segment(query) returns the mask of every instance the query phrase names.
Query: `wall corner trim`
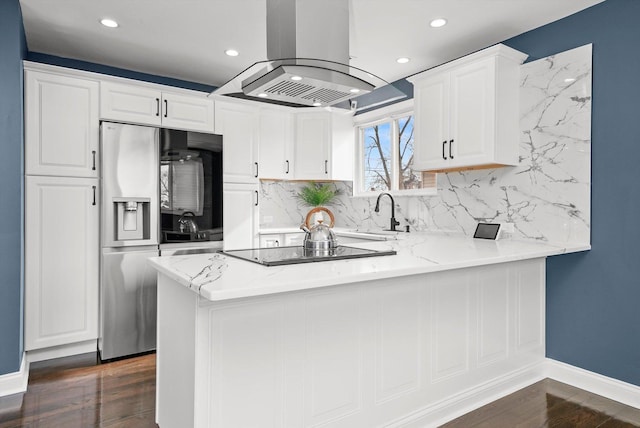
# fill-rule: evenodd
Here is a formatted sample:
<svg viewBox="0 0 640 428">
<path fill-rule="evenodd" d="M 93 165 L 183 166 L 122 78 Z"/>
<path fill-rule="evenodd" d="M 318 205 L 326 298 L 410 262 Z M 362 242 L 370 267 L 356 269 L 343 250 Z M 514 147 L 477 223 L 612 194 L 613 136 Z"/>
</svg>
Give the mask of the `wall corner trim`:
<svg viewBox="0 0 640 428">
<path fill-rule="evenodd" d="M 0 397 L 26 392 L 27 388 L 29 370 L 26 355 L 23 353 L 21 365 L 19 371 L 6 374 L 0 376 Z"/>
<path fill-rule="evenodd" d="M 544 369 L 546 377 L 550 378 L 610 399 L 640 409 L 640 386 L 638 386 L 615 379 L 577 367 L 551 359 L 547 358 Z"/>
</svg>

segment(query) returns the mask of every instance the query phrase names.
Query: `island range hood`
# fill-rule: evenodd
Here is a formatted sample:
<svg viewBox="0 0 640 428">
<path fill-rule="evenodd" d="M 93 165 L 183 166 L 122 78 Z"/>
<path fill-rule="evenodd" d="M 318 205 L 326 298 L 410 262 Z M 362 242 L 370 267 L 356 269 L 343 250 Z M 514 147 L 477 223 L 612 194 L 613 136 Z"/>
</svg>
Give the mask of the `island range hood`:
<svg viewBox="0 0 640 428">
<path fill-rule="evenodd" d="M 266 0 L 267 34 L 267 60 L 255 63 L 212 93 L 297 107 L 322 107 L 331 106 L 353 108 L 353 99 L 389 84 L 373 74 L 349 65 L 349 0 Z"/>
</svg>

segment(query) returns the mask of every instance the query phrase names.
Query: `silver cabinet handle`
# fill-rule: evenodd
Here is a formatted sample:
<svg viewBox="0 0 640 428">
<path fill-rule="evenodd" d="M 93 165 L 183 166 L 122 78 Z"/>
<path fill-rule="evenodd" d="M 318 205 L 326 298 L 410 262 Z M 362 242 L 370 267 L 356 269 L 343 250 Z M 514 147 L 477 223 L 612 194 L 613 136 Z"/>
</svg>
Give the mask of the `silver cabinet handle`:
<svg viewBox="0 0 640 428">
<path fill-rule="evenodd" d="M 258 162 L 254 162 L 255 166 L 255 176 L 253 177 L 257 178 L 259 175 L 259 166 Z"/>
<path fill-rule="evenodd" d="M 259 193 L 257 190 L 253 192 L 255 192 L 255 204 L 253 205 L 258 206 L 259 202 Z"/>
<path fill-rule="evenodd" d="M 165 98 L 164 102 L 165 106 L 164 117 L 167 118 L 168 116 L 168 102 Z"/>
<path fill-rule="evenodd" d="M 449 142 L 449 156 L 452 160 L 454 158 L 452 154 L 452 148 L 454 140 L 452 138 Z"/>
<path fill-rule="evenodd" d="M 92 204 L 94 207 L 96 204 L 96 186 L 92 186 L 93 195 L 93 199 Z"/>
<path fill-rule="evenodd" d="M 93 165 L 92 166 L 92 170 L 96 171 L 96 152 L 94 149 L 92 152 L 92 161 Z"/>
<path fill-rule="evenodd" d="M 447 140 L 443 141 L 442 146 L 442 156 L 445 161 L 447 158 L 445 154 L 445 148 L 447 141 L 445 141 Z"/>
<path fill-rule="evenodd" d="M 325 165 L 324 163 L 325 169 L 325 174 L 328 174 L 328 160 L 326 160 L 324 161 Z"/>
<path fill-rule="evenodd" d="M 290 165 L 289 160 L 284 161 L 286 162 L 286 169 L 285 173 L 288 174 L 289 174 L 290 170 Z"/>
<path fill-rule="evenodd" d="M 158 98 L 156 98 L 156 116 L 158 117 L 160 114 L 160 99 Z"/>
</svg>

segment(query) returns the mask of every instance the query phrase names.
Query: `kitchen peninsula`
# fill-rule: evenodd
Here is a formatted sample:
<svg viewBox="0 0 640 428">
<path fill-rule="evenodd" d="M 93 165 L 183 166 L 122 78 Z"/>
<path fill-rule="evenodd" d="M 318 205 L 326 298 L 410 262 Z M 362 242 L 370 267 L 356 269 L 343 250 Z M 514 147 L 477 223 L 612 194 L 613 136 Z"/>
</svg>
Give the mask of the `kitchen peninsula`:
<svg viewBox="0 0 640 428">
<path fill-rule="evenodd" d="M 437 423 L 494 397 L 538 380 L 541 372 L 535 370 L 544 358 L 544 258 L 550 256 L 589 249 L 589 245 L 568 247 L 509 239 L 496 241 L 476 240 L 460 234 L 434 233 L 399 234 L 398 239 L 358 244 L 362 248 L 397 251 L 398 255 L 268 267 L 215 253 L 156 258 L 150 262 L 158 271 L 157 421 L 162 428 L 188 426 L 297 427 L 322 425 L 336 427 L 411 426 Z"/>
</svg>

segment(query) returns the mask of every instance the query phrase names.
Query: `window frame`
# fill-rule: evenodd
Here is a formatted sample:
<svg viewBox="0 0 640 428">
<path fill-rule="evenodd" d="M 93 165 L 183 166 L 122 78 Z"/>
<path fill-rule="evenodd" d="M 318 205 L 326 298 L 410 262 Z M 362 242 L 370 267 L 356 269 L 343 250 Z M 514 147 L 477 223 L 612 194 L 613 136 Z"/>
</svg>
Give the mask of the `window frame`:
<svg viewBox="0 0 640 428">
<path fill-rule="evenodd" d="M 398 189 L 400 176 L 397 169 L 398 161 L 398 119 L 404 118 L 408 116 L 414 116 L 414 125 L 415 127 L 414 104 L 413 99 L 410 99 L 379 109 L 359 115 L 354 117 L 354 123 L 356 143 L 354 170 L 354 176 L 353 197 L 371 197 L 379 195 L 382 191 L 377 191 L 363 190 L 364 182 L 365 162 L 364 158 L 365 154 L 364 129 L 378 124 L 390 122 L 392 131 L 391 146 L 391 157 L 390 161 L 392 169 L 392 189 L 384 191 L 390 193 L 394 196 L 432 196 L 437 195 L 437 186 L 420 189 L 412 189 L 402 190 Z M 415 150 L 415 138 L 414 140 L 414 152 Z"/>
</svg>

